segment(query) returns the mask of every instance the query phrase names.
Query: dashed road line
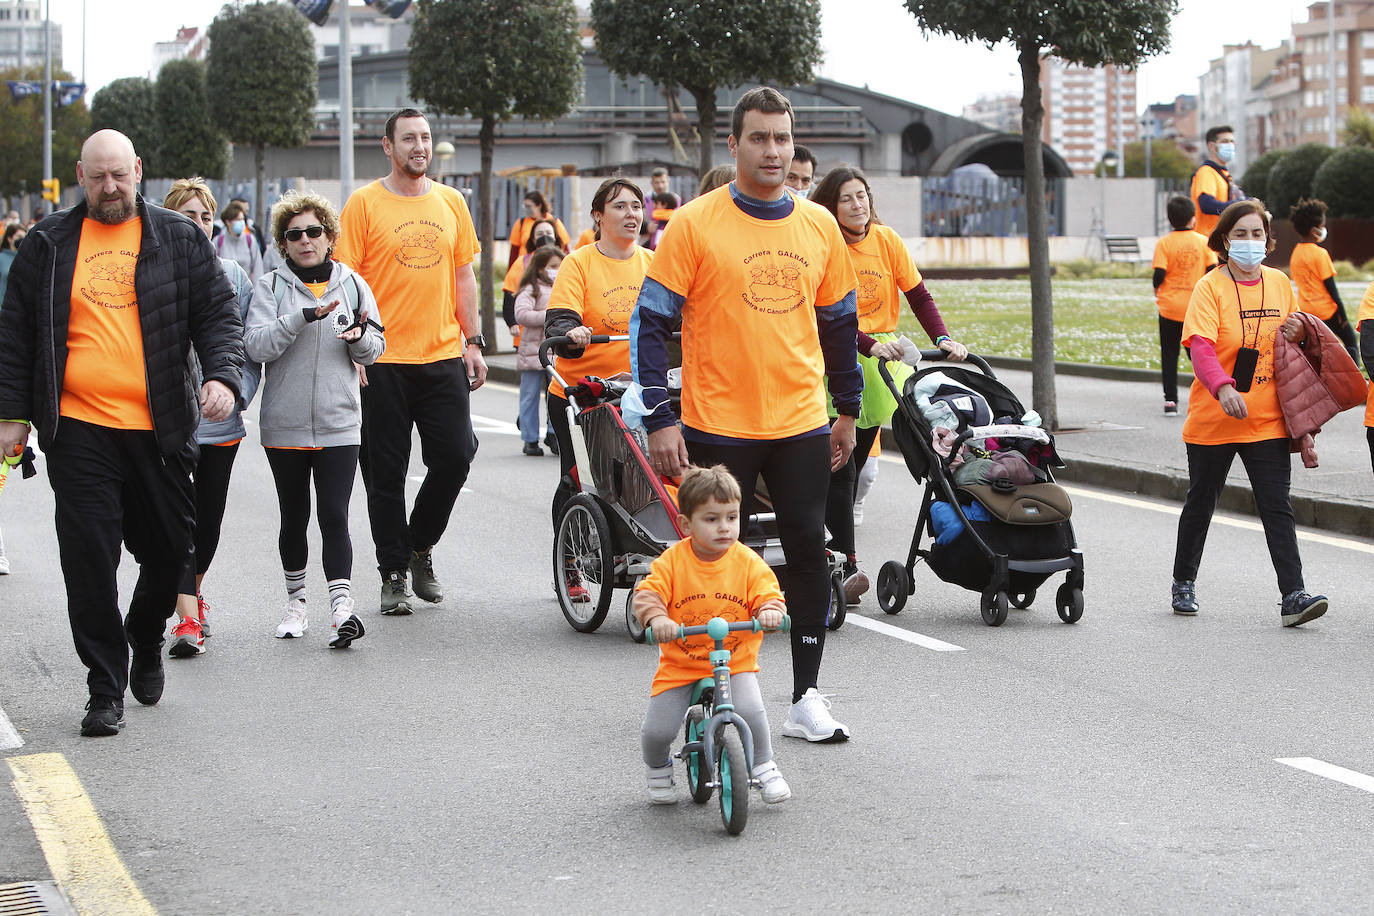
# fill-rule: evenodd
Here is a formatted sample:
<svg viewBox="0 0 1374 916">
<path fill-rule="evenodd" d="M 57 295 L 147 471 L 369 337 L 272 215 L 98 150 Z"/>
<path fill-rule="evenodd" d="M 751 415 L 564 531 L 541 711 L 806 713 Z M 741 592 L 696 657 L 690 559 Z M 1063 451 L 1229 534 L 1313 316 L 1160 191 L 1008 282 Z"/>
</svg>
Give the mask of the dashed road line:
<svg viewBox="0 0 1374 916">
<path fill-rule="evenodd" d="M 127 871 L 77 776 L 61 754 L 47 753 L 8 758 L 7 762 L 15 777 L 13 785 L 38 838 L 53 878 L 79 913 L 102 913 L 106 916 L 156 916 L 156 912 Z"/>
<path fill-rule="evenodd" d="M 887 636 L 920 646 L 932 651 L 943 652 L 960 652 L 966 650 L 962 647 L 879 621 L 857 615 L 850 615 L 845 618 L 847 623 Z"/>
<path fill-rule="evenodd" d="M 1275 762 L 1288 766 L 1374 794 L 1374 776 L 1369 775 L 1338 766 L 1319 759 L 1307 757 L 1296 757 L 1294 758 L 1275 758 Z"/>
<path fill-rule="evenodd" d="M 0 709 L 0 750 L 14 750 L 22 747 L 25 743 L 1 707 Z"/>
</svg>

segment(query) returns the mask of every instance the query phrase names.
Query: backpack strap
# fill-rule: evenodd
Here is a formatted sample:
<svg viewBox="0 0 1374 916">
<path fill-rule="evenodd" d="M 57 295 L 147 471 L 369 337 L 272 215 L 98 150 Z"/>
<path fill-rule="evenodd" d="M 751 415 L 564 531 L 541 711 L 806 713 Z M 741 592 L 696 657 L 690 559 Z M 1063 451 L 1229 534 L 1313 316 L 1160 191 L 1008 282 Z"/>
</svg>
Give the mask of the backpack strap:
<svg viewBox="0 0 1374 916">
<path fill-rule="evenodd" d="M 279 312 L 284 302 L 287 291 L 287 287 L 283 284 L 279 284 L 280 276 L 273 270 L 272 277 L 272 290 L 278 311 Z"/>
</svg>

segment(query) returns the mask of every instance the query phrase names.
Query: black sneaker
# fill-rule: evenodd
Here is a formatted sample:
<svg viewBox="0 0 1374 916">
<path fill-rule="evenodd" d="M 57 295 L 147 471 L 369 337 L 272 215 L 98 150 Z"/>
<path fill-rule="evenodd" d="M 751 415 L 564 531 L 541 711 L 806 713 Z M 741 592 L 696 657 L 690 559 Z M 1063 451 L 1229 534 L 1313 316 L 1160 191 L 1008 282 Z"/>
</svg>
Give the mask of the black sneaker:
<svg viewBox="0 0 1374 916">
<path fill-rule="evenodd" d="M 544 443 L 552 455 L 556 456 L 560 456 L 560 450 L 557 438 L 553 433 L 547 433 L 544 439 Z"/>
<path fill-rule="evenodd" d="M 380 607 L 380 614 L 394 616 L 402 616 L 411 614 L 412 610 L 408 599 L 412 596 L 406 584 L 406 575 L 404 571 L 390 571 L 384 578 L 381 586 Z"/>
<path fill-rule="evenodd" d="M 160 699 L 163 693 L 165 682 L 165 676 L 160 648 L 152 651 L 143 651 L 135 650 L 132 655 L 129 676 L 129 690 L 137 701 L 144 705 L 155 705 Z"/>
<path fill-rule="evenodd" d="M 101 696 L 92 696 L 85 707 L 87 712 L 81 723 L 81 735 L 87 737 L 101 737 L 117 735 L 125 723 L 124 716 L 124 705 L 122 700 Z"/>
<path fill-rule="evenodd" d="M 1163 412 L 1165 416 L 1175 417 L 1179 415 L 1178 407 L 1176 401 L 1165 400 L 1164 405 Z"/>
<path fill-rule="evenodd" d="M 542 449 L 536 442 L 526 442 L 523 446 L 522 454 L 525 456 L 537 457 L 541 457 L 545 454 Z"/>
<path fill-rule="evenodd" d="M 410 564 L 410 576 L 415 595 L 430 603 L 436 603 L 443 600 L 443 586 L 437 579 L 433 570 L 432 549 L 424 552 L 413 552 Z"/>
<path fill-rule="evenodd" d="M 1283 627 L 1294 627 L 1318 618 L 1325 614 L 1328 608 L 1328 599 L 1322 595 L 1313 596 L 1300 589 L 1286 594 L 1280 604 L 1281 620 Z"/>
<path fill-rule="evenodd" d="M 1195 583 L 1191 580 L 1182 581 L 1174 580 L 1171 587 L 1171 599 L 1173 614 L 1181 616 L 1194 616 L 1198 614 L 1199 607 L 1195 594 Z"/>
</svg>

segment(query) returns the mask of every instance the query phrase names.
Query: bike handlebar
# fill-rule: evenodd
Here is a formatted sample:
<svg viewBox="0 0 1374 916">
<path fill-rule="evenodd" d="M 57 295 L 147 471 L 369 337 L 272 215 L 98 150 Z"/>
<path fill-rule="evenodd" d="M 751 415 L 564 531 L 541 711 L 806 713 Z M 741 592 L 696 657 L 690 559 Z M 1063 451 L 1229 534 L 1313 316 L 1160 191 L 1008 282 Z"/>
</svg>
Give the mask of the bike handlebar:
<svg viewBox="0 0 1374 916">
<path fill-rule="evenodd" d="M 552 362 L 549 356 L 549 351 L 552 347 L 567 345 L 577 346 L 570 337 L 564 335 L 545 338 L 541 343 L 538 354 L 541 365 L 547 368 L 552 368 Z M 629 340 L 628 335 L 592 335 L 589 343 L 598 344 Z"/>
<path fill-rule="evenodd" d="M 720 617 L 714 617 L 707 625 L 688 627 L 679 625 L 678 634 L 674 639 L 680 639 L 695 635 L 708 635 L 715 639 L 723 639 L 728 632 L 736 631 L 767 632 L 790 632 L 791 617 L 785 615 L 779 628 L 766 630 L 757 620 L 729 622 Z M 651 626 L 645 626 L 646 643 L 652 645 L 657 644 Z M 716 633 L 711 632 L 714 627 Z"/>
</svg>

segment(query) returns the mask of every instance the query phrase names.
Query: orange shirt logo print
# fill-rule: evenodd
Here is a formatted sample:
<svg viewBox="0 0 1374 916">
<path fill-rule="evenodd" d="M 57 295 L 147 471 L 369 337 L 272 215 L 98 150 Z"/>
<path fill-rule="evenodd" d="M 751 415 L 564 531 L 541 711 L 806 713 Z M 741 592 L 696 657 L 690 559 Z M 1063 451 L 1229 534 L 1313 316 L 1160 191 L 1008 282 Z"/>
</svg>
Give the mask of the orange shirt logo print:
<svg viewBox="0 0 1374 916">
<path fill-rule="evenodd" d="M 885 278 L 879 273 L 869 270 L 859 270 L 858 275 L 858 285 L 856 296 L 857 313 L 859 317 L 867 317 L 880 309 L 883 304 L 882 296 L 880 291 Z"/>
<path fill-rule="evenodd" d="M 758 251 L 743 260 L 748 267 L 749 279 L 747 287 L 742 296 L 747 305 L 763 314 L 780 315 L 794 311 L 805 303 L 806 296 L 802 288 L 800 267 L 805 266 L 804 260 L 786 252 L 779 252 L 775 258 L 773 251 Z"/>
<path fill-rule="evenodd" d="M 1272 308 L 1248 309 L 1241 312 L 1244 346 L 1258 347 L 1256 341 L 1274 339 L 1281 321 L 1279 310 Z M 1260 352 L 1252 382 L 1256 385 L 1267 384 L 1273 380 L 1274 371 L 1273 360 L 1273 348 L 1258 348 Z"/>
<path fill-rule="evenodd" d="M 729 620 L 748 618 L 738 616 L 729 608 L 722 607 L 719 602 L 712 603 L 704 600 L 707 596 L 703 594 L 691 596 L 678 604 L 682 627 L 705 626 L 713 617 L 721 616 Z M 685 654 L 697 662 L 709 663 L 709 656 L 714 647 L 714 643 L 707 635 L 698 635 L 682 640 L 682 647 Z M 731 632 L 727 637 L 724 644 L 732 653 L 736 651 L 741 640 L 738 633 Z"/>
<path fill-rule="evenodd" d="M 614 335 L 628 334 L 629 324 L 638 296 L 638 289 L 619 286 L 603 292 L 602 297 L 606 304 L 606 309 L 603 323 Z"/>
<path fill-rule="evenodd" d="M 123 309 L 134 305 L 136 301 L 134 266 L 122 259 L 131 255 L 121 251 L 121 259 L 102 264 L 102 259 L 114 255 L 114 251 L 101 251 L 87 260 L 95 262 L 90 267 L 88 286 L 82 286 L 81 294 L 87 301 L 107 309 Z"/>
<path fill-rule="evenodd" d="M 413 269 L 423 270 L 437 265 L 442 258 L 439 243 L 440 227 L 422 219 L 417 225 L 414 221 L 405 223 L 393 230 L 396 234 L 400 235 L 400 246 L 395 255 L 395 260 L 403 266 Z"/>
</svg>

